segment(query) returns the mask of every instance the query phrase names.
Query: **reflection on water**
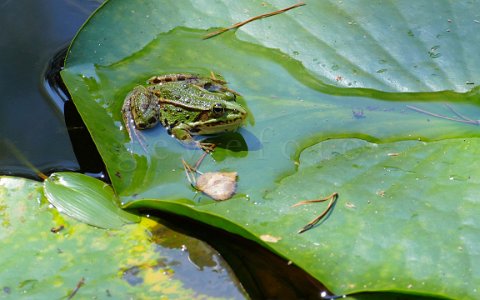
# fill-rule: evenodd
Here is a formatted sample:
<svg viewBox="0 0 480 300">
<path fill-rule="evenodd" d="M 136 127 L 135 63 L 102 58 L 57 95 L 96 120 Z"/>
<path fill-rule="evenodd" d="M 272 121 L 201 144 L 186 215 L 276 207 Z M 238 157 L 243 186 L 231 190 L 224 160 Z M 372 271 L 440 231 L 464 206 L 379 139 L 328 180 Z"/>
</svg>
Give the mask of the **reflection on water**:
<svg viewBox="0 0 480 300">
<path fill-rule="evenodd" d="M 212 297 L 229 297 L 237 299 L 245 297 L 243 289 L 237 280 L 229 265 L 224 260 L 217 251 L 206 243 L 195 238 L 185 235 L 160 224 L 151 229 L 152 241 L 157 244 L 164 258 L 158 261 L 156 267 L 162 269 L 166 272 L 171 272 L 174 277 L 181 280 L 185 283 L 185 288 L 191 288 L 200 293 L 208 295 Z M 202 276 L 191 276 L 196 273 Z"/>
<path fill-rule="evenodd" d="M 61 49 L 65 48 L 78 29 L 92 11 L 99 5 L 101 1 L 87 1 L 79 0 L 61 1 L 47 0 L 43 1 L 29 0 L 23 1 L 3 1 L 1 5 L 0 17 L 0 27 L 10 29 L 1 31 L 0 36 L 0 47 L 2 51 L 0 58 L 0 70 L 2 98 L 0 105 L 0 173 L 22 175 L 34 177 L 34 172 L 26 167 L 11 153 L 3 146 L 4 138 L 13 143 L 28 160 L 42 171 L 47 172 L 54 169 L 71 170 L 78 170 L 79 166 L 71 147 L 63 116 L 63 99 L 54 100 L 57 95 L 53 95 L 44 89 L 44 73 L 53 56 Z"/>
</svg>

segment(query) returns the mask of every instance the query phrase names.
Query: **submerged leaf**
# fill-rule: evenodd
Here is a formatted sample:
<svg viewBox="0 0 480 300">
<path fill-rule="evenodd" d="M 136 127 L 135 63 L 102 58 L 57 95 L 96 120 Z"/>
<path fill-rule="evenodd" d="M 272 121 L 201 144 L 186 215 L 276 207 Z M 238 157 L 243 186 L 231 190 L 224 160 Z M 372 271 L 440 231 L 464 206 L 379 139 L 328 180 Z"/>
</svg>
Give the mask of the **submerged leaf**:
<svg viewBox="0 0 480 300">
<path fill-rule="evenodd" d="M 226 298 L 239 299 L 245 298 L 244 291 L 222 257 L 212 248 L 205 243 L 170 229 L 152 219 L 142 218 L 141 222 L 123 226 L 118 230 L 103 230 L 75 220 L 51 208 L 44 196 L 42 183 L 22 178 L 0 176 L 0 259 L 0 299 L 98 299 L 123 299 L 133 297 L 140 299 L 159 299 L 159 295 L 168 299 L 222 299 Z M 54 232 L 50 229 L 63 227 L 60 231 Z M 71 178 L 63 177 L 71 182 Z M 81 178 L 77 183 L 84 182 Z"/>
</svg>

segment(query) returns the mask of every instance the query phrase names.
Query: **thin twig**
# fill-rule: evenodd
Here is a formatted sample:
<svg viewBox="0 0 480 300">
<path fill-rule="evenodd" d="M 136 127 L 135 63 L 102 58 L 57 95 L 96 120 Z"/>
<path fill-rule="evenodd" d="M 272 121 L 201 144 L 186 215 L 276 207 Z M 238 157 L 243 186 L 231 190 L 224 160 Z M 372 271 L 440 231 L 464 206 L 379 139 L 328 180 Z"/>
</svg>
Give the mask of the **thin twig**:
<svg viewBox="0 0 480 300">
<path fill-rule="evenodd" d="M 324 198 L 320 199 L 301 201 L 293 205 L 292 207 L 295 207 L 301 205 L 313 203 L 323 202 L 329 200 L 331 200 L 330 201 L 326 209 L 318 216 L 303 227 L 296 233 L 300 234 L 310 229 L 314 226 L 326 215 L 327 215 L 335 203 L 338 198 L 338 194 L 339 193 L 335 192 L 331 194 L 331 195 Z"/>
<path fill-rule="evenodd" d="M 200 165 L 201 164 L 208 153 L 204 152 L 200 158 L 197 161 L 194 167 L 193 167 L 187 163 L 184 159 L 182 159 L 182 163 L 184 168 L 187 179 L 194 188 L 196 184 L 196 179 L 195 174 L 199 174 L 202 175 L 202 172 L 198 171 L 198 169 Z"/>
<path fill-rule="evenodd" d="M 35 172 L 37 176 L 41 178 L 42 180 L 46 180 L 48 177 L 31 163 L 24 154 L 20 152 L 18 148 L 8 139 L 3 139 L 4 142 L 7 147 L 16 158 L 26 166 Z"/>
<path fill-rule="evenodd" d="M 323 202 L 328 200 L 335 196 L 337 194 L 336 192 L 332 194 L 331 195 L 321 199 L 307 200 L 301 201 L 291 206 L 292 207 L 296 207 L 301 205 L 314 203 Z"/>
<path fill-rule="evenodd" d="M 451 105 L 447 104 L 445 104 L 446 107 L 450 109 L 450 111 L 451 111 L 460 118 L 467 121 L 475 121 L 465 116 L 454 109 Z"/>
<path fill-rule="evenodd" d="M 184 167 L 184 169 L 187 179 L 194 188 L 196 184 L 196 179 L 194 173 L 196 172 L 186 161 L 182 159 L 182 163 Z M 193 172 L 193 176 L 192 174 Z"/>
<path fill-rule="evenodd" d="M 463 116 L 462 119 L 453 118 L 438 114 L 433 113 L 428 111 L 423 110 L 417 107 L 409 105 L 406 106 L 406 107 L 415 111 L 428 115 L 439 118 L 453 121 L 458 122 L 475 125 L 480 125 L 480 121 L 477 120 L 463 119 Z"/>
<path fill-rule="evenodd" d="M 197 172 L 198 169 L 200 165 L 201 164 L 208 153 L 206 152 L 204 152 L 200 158 L 199 158 L 194 167 L 195 172 Z"/>
<path fill-rule="evenodd" d="M 212 37 L 216 36 L 232 29 L 235 29 L 245 25 L 253 21 L 260 19 L 269 17 L 286 12 L 286 11 L 302 6 L 307 5 L 303 2 L 300 2 L 296 4 L 286 8 L 260 15 L 253 17 L 241 22 L 239 22 L 229 27 L 220 29 L 220 30 L 210 33 L 204 36 L 203 39 L 208 39 Z"/>
<path fill-rule="evenodd" d="M 70 300 L 74 297 L 80 288 L 85 284 L 85 280 L 83 276 L 80 281 L 77 284 L 75 288 L 72 292 L 67 299 Z"/>
</svg>

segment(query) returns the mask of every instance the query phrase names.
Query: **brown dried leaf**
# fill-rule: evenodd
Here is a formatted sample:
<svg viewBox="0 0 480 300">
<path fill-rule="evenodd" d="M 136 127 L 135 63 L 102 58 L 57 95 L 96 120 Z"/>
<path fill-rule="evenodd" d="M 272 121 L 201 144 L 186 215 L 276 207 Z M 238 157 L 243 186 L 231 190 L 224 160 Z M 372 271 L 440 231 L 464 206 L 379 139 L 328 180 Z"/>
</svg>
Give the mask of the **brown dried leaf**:
<svg viewBox="0 0 480 300">
<path fill-rule="evenodd" d="M 235 192 L 236 186 L 237 172 L 209 172 L 203 174 L 198 177 L 197 182 L 196 188 L 213 199 L 216 200 L 226 200 L 231 198 Z"/>
<path fill-rule="evenodd" d="M 281 237 L 276 237 L 268 234 L 264 234 L 260 236 L 260 239 L 266 242 L 272 243 L 276 243 L 282 239 Z"/>
</svg>

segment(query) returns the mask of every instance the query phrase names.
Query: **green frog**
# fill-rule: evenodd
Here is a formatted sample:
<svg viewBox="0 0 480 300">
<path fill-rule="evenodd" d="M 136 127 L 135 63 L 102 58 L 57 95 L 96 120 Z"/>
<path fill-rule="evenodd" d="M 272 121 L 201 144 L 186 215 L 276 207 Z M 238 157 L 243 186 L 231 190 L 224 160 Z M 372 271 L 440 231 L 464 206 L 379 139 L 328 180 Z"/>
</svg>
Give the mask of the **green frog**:
<svg viewBox="0 0 480 300">
<path fill-rule="evenodd" d="M 172 74 L 160 76 L 154 76 L 147 81 L 147 86 L 137 86 L 126 96 L 122 109 L 123 118 L 131 140 L 132 134 L 136 134 L 136 130 L 142 130 L 153 127 L 160 123 L 166 128 L 171 135 L 185 144 L 196 146 L 208 152 L 212 151 L 215 145 L 194 140 L 193 135 L 207 135 L 234 131 L 241 126 L 247 115 L 246 110 L 235 101 L 238 94 L 227 87 L 225 81 L 214 78 L 201 77 L 193 74 Z"/>
</svg>

